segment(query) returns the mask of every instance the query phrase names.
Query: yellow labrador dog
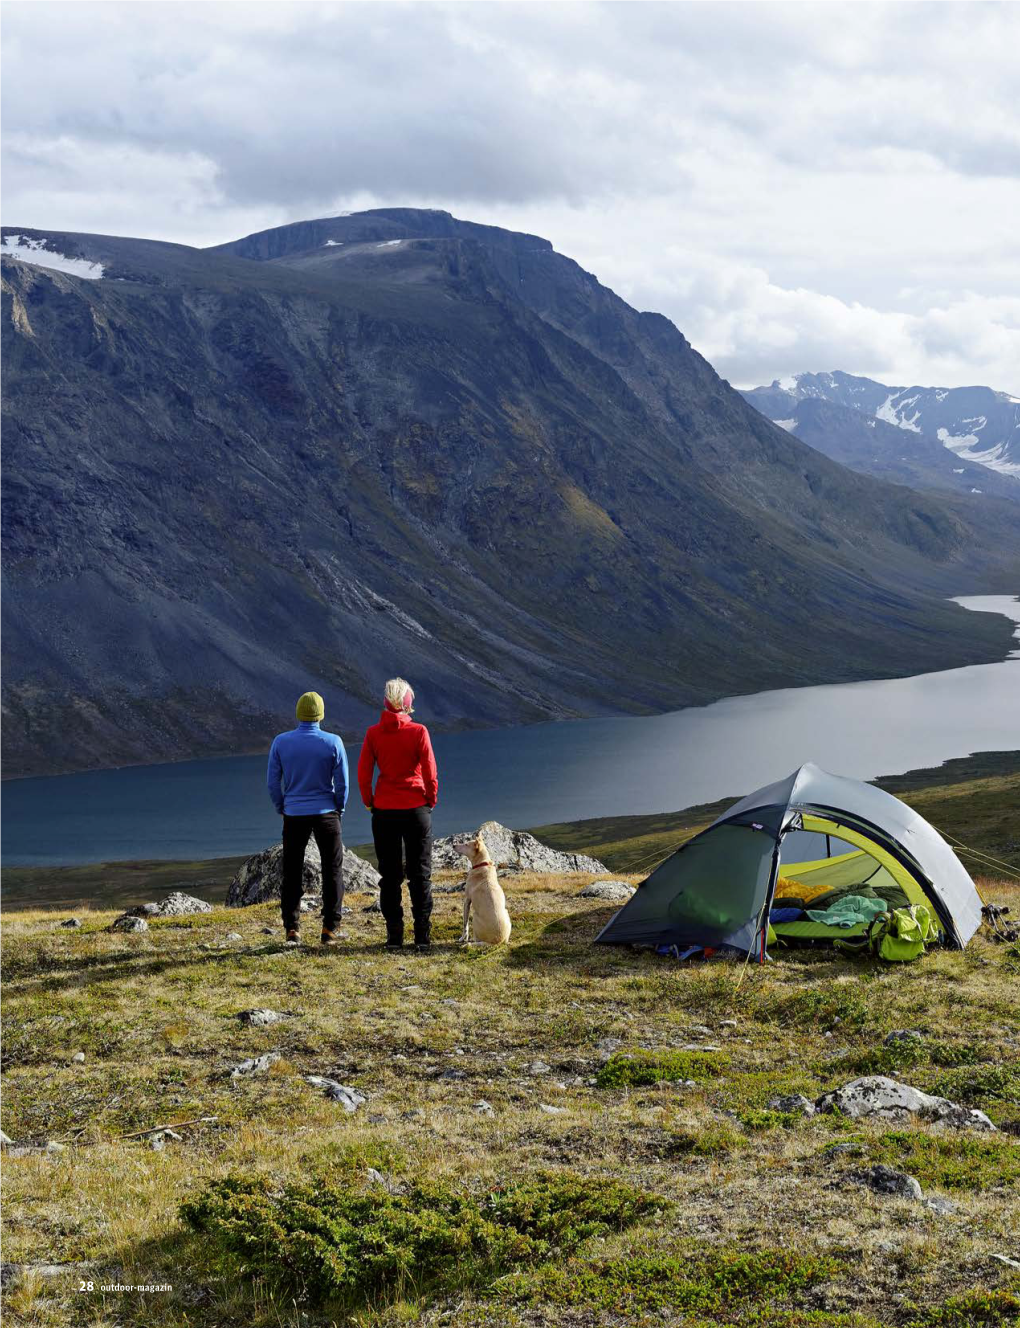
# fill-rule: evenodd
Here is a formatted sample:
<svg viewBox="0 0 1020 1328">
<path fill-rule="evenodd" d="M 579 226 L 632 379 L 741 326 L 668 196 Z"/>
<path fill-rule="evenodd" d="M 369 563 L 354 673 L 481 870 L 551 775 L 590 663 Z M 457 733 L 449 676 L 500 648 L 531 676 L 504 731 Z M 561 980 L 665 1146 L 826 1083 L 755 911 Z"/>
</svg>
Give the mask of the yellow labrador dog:
<svg viewBox="0 0 1020 1328">
<path fill-rule="evenodd" d="M 499 884 L 496 869 L 490 860 L 487 848 L 480 834 L 454 841 L 454 848 L 471 863 L 465 883 L 464 916 L 464 929 L 460 939 L 462 944 L 506 944 L 511 933 L 511 921 L 507 908 L 504 894 Z M 471 915 L 473 911 L 474 940 L 471 939 Z"/>
</svg>

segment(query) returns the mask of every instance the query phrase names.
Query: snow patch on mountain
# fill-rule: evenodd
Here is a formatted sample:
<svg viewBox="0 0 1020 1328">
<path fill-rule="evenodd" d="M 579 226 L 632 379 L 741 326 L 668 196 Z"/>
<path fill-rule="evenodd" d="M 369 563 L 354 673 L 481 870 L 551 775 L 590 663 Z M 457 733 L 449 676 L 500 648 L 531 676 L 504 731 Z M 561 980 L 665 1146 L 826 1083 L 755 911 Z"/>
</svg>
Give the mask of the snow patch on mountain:
<svg viewBox="0 0 1020 1328">
<path fill-rule="evenodd" d="M 1001 443 L 989 448 L 982 449 L 979 445 L 981 441 L 975 433 L 951 436 L 946 428 L 939 428 L 936 433 L 940 441 L 962 459 L 978 463 L 1001 473 L 1020 476 L 1020 463 L 1011 461 L 1005 456 L 1006 446 Z"/>
<path fill-rule="evenodd" d="M 902 398 L 902 391 L 891 393 L 875 412 L 877 418 L 901 428 L 920 434 L 921 430 L 916 422 L 920 414 L 918 410 L 909 418 L 900 413 L 918 401 L 917 395 L 899 401 L 899 405 L 894 405 L 898 398 Z"/>
<path fill-rule="evenodd" d="M 796 418 L 791 418 L 789 419 L 779 419 L 773 420 L 773 423 L 787 430 L 792 432 L 796 424 Z"/>
<path fill-rule="evenodd" d="M 13 234 L 3 235 L 1 253 L 6 256 L 87 279 L 101 279 L 104 274 L 103 264 L 80 258 L 75 258 L 47 248 L 48 240 Z"/>
</svg>

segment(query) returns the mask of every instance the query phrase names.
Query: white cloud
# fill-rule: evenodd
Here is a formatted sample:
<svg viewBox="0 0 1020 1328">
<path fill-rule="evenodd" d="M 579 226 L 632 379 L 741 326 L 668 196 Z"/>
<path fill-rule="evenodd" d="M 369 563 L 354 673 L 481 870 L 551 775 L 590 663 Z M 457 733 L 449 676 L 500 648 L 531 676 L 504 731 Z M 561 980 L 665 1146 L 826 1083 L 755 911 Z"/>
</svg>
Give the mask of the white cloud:
<svg viewBox="0 0 1020 1328">
<path fill-rule="evenodd" d="M 1015 116 L 1020 7 L 997 4 L 389 4 L 6 4 L 4 30 L 5 221 L 17 226 L 128 233 L 203 245 L 301 217 L 373 205 L 424 205 L 544 234 L 630 300 L 666 312 L 727 377 L 743 384 L 803 370 L 839 367 L 901 382 L 981 382 L 1016 391 L 1020 263 L 1014 218 L 1020 213 L 1020 120 Z"/>
</svg>

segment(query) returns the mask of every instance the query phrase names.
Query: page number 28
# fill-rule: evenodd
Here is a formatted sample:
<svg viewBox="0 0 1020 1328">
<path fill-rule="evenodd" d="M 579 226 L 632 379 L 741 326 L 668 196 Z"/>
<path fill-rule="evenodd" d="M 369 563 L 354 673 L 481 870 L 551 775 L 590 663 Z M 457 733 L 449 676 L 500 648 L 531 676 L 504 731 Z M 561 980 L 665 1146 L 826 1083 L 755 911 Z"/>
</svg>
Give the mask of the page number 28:
<svg viewBox="0 0 1020 1328">
<path fill-rule="evenodd" d="M 81 1280 L 79 1283 L 79 1291 L 90 1291 L 94 1290 L 94 1282 Z"/>
</svg>

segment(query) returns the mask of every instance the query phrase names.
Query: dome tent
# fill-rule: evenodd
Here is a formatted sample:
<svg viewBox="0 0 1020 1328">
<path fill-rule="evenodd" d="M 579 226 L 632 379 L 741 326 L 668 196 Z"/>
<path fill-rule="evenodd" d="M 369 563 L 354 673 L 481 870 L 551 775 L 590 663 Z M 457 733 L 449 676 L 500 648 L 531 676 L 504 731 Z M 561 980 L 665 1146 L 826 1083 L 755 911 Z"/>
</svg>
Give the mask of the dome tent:
<svg viewBox="0 0 1020 1328">
<path fill-rule="evenodd" d="M 981 902 L 973 881 L 949 845 L 923 817 L 894 796 L 864 782 L 830 774 L 808 763 L 784 780 L 751 793 L 659 865 L 595 939 L 597 943 L 690 947 L 728 946 L 764 956 L 769 912 L 778 880 L 784 838 L 795 830 L 814 832 L 838 840 L 851 851 L 790 868 L 800 877 L 808 869 L 814 881 L 843 885 L 887 878 L 913 903 L 926 903 L 934 912 L 944 942 L 963 949 L 981 923 Z"/>
</svg>

